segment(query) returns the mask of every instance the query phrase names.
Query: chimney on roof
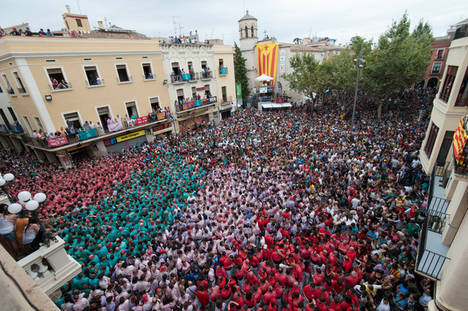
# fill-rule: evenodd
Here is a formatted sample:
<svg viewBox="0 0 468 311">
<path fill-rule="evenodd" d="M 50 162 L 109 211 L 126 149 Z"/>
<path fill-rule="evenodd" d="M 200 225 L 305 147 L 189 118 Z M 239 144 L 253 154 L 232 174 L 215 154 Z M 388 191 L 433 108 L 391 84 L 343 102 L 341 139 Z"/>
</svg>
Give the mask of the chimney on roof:
<svg viewBox="0 0 468 311">
<path fill-rule="evenodd" d="M 69 15 L 71 13 L 71 9 L 70 5 L 67 5 L 65 6 L 68 13 Z"/>
<path fill-rule="evenodd" d="M 97 21 L 99 30 L 104 30 L 105 29 L 103 23 L 103 21 Z"/>
</svg>

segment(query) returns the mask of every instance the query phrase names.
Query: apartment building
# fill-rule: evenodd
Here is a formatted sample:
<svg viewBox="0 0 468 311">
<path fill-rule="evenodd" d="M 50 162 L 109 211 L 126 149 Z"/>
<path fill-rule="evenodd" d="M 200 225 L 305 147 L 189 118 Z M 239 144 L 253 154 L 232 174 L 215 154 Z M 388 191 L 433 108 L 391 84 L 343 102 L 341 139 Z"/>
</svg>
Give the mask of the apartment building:
<svg viewBox="0 0 468 311">
<path fill-rule="evenodd" d="M 5 90 L 14 113 L 26 136 L 35 137 L 36 133 L 54 133 L 72 126 L 76 129 L 81 128 L 87 123 L 100 124 L 104 133 L 111 132 L 96 141 L 90 140 L 79 143 L 79 148 L 62 138 L 48 141 L 46 146 L 30 144 L 27 138 L 23 138 L 24 148 L 31 148 L 39 157 L 54 160 L 54 153 L 62 154 L 72 151 L 82 152 L 87 147 L 92 148 L 86 152 L 94 154 L 104 154 L 109 151 L 116 151 L 123 146 L 112 139 L 123 133 L 107 127 L 114 123 L 124 124 L 119 130 L 137 123 L 141 126 L 126 130 L 125 134 L 139 133 L 135 138 L 145 136 L 148 140 L 155 123 L 170 123 L 169 118 L 147 119 L 152 113 L 170 109 L 167 89 L 163 82 L 165 74 L 163 69 L 161 52 L 156 40 L 138 40 L 50 37 L 14 37 L 8 36 L 0 39 L 0 72 L 2 88 Z M 60 147 L 60 150 L 51 150 L 50 147 Z M 127 144 L 129 139 L 119 139 Z M 98 136 L 94 132 L 86 136 Z M 160 131 L 158 126 L 155 131 Z"/>
<path fill-rule="evenodd" d="M 430 122 L 420 152 L 420 159 L 426 173 L 431 175 L 431 182 L 426 221 L 421 232 L 420 243 L 416 268 L 416 272 L 430 278 L 435 281 L 433 299 L 429 306 L 429 310 L 465 310 L 468 305 L 468 271 L 465 267 L 468 263 L 468 246 L 465 239 L 468 234 L 468 164 L 468 27 L 465 25 L 458 28 L 450 45 L 445 70 L 439 91 L 434 101 Z"/>
<path fill-rule="evenodd" d="M 93 31 L 86 15 L 71 13 L 68 6 L 68 12 L 62 15 L 67 31 L 55 32 L 53 36 L 44 36 L 38 33 L 28 36 L 5 36 L 0 39 L 0 144 L 5 148 L 12 148 L 18 151 L 28 150 L 42 160 L 59 161 L 66 167 L 72 165 L 72 159 L 84 156 L 101 156 L 148 141 L 153 141 L 155 135 L 172 132 L 182 132 L 211 121 L 218 122 L 222 116 L 228 117 L 236 102 L 233 56 L 233 48 L 217 40 L 200 43 L 197 34 L 194 40 L 172 40 L 151 39 L 142 34 L 98 21 L 98 25 Z M 48 132 L 64 134 L 46 138 Z M 63 133 L 73 128 L 72 132 Z"/>
<path fill-rule="evenodd" d="M 168 91 L 172 110 L 176 116 L 177 131 L 182 132 L 204 123 L 219 121 L 222 113 L 228 117 L 235 101 L 235 85 L 233 55 L 233 50 L 231 46 L 223 45 L 221 39 L 204 43 L 193 43 L 187 44 L 176 42 L 164 42 L 161 46 L 164 68 L 167 74 Z M 197 37 L 192 42 L 199 42 Z"/>
</svg>

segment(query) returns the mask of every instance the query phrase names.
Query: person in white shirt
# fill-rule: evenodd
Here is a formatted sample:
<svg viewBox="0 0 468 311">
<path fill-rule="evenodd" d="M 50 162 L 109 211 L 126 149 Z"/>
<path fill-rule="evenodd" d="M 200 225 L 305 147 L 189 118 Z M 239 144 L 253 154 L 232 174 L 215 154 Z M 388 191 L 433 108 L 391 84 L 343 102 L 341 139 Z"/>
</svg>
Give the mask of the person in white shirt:
<svg viewBox="0 0 468 311">
<path fill-rule="evenodd" d="M 388 299 L 385 296 L 381 301 L 379 305 L 376 310 L 377 311 L 389 311 L 391 310 L 390 307 Z"/>
</svg>

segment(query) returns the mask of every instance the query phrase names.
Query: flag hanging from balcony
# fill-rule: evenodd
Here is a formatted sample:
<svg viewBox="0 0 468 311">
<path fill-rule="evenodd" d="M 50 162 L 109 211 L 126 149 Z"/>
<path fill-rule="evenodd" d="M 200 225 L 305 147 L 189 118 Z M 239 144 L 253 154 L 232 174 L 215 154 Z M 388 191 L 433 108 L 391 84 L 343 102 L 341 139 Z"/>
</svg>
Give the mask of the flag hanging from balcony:
<svg viewBox="0 0 468 311">
<path fill-rule="evenodd" d="M 258 76 L 265 74 L 268 76 L 273 78 L 273 85 L 275 85 L 276 81 L 277 66 L 278 60 L 278 52 L 279 48 L 278 43 L 267 43 L 265 44 L 259 44 L 256 46 L 257 58 L 257 66 Z"/>
<path fill-rule="evenodd" d="M 456 160 L 458 165 L 460 165 L 464 163 L 467 159 L 464 158 L 464 150 L 468 140 L 468 135 L 467 131 L 464 126 L 463 118 L 462 118 L 456 131 L 455 132 L 453 139 L 453 148 L 455 160 Z"/>
</svg>

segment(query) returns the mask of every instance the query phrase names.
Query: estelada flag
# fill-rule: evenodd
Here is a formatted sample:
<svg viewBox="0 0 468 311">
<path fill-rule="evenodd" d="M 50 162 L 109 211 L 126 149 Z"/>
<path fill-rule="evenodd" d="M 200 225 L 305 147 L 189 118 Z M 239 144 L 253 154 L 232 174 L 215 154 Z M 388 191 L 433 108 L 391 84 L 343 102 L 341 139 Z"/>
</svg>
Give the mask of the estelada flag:
<svg viewBox="0 0 468 311">
<path fill-rule="evenodd" d="M 273 78 L 273 86 L 276 81 L 277 66 L 279 50 L 279 46 L 278 43 L 267 43 L 263 44 L 257 44 L 256 48 L 257 56 L 257 66 L 258 76 L 265 74 Z"/>
<path fill-rule="evenodd" d="M 455 132 L 453 139 L 453 147 L 454 155 L 455 159 L 459 165 L 465 160 L 463 151 L 468 140 L 468 135 L 463 125 L 463 119 L 462 119 L 459 124 L 458 128 Z"/>
</svg>

